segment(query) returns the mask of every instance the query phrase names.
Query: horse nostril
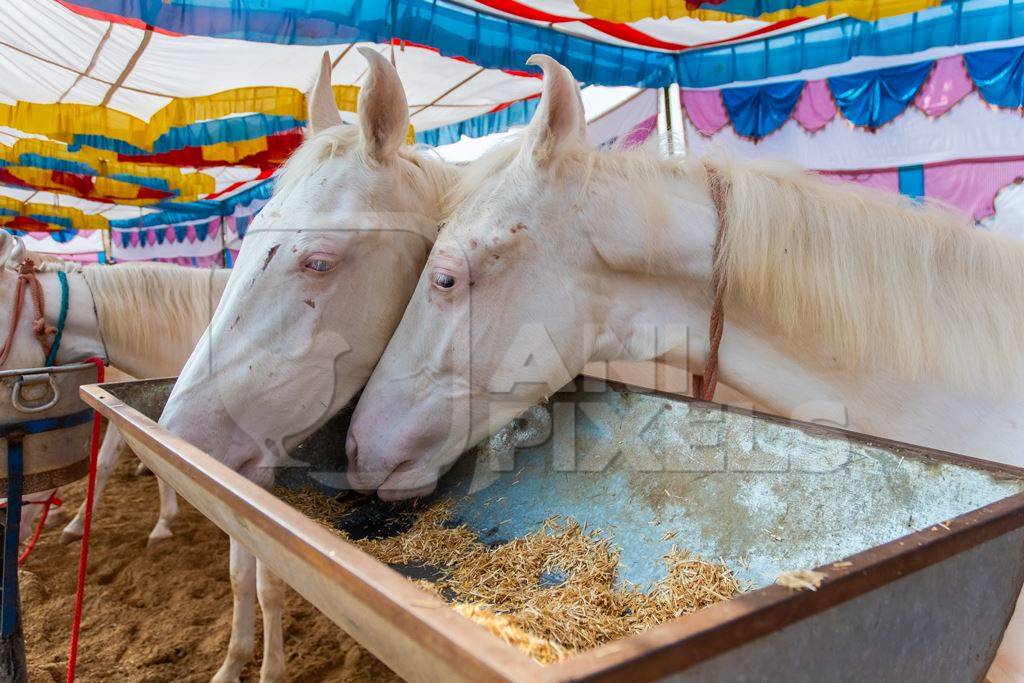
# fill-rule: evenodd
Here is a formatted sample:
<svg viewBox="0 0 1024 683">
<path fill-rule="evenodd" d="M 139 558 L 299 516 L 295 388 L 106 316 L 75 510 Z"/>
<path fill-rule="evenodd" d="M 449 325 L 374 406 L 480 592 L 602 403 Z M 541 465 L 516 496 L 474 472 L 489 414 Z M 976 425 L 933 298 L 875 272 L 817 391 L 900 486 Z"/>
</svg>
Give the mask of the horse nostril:
<svg viewBox="0 0 1024 683">
<path fill-rule="evenodd" d="M 348 469 L 351 470 L 355 469 L 357 461 L 358 451 L 358 447 L 356 439 L 350 430 L 347 436 L 346 441 L 346 453 L 348 460 Z"/>
</svg>

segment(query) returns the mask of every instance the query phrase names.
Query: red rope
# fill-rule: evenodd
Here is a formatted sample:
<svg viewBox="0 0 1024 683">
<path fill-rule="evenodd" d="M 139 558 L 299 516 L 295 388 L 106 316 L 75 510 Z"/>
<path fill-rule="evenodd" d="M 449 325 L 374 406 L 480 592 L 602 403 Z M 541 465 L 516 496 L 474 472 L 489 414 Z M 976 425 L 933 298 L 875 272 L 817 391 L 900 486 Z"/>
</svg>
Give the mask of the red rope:
<svg viewBox="0 0 1024 683">
<path fill-rule="evenodd" d="M 101 416 L 98 411 L 94 411 L 94 417 L 90 457 L 90 466 L 88 480 L 83 535 L 77 581 L 77 586 L 66 677 L 67 683 L 72 683 L 75 679 L 75 672 L 80 634 L 89 541 L 94 497 L 98 454 L 100 444 Z M 101 384 L 104 380 L 104 368 L 103 359 L 91 358 L 84 362 L 94 362 L 97 368 L 97 382 Z"/>
<path fill-rule="evenodd" d="M 44 506 L 33 535 L 27 543 L 25 548 L 18 559 L 18 565 L 21 566 L 29 556 L 36 545 L 43 529 L 51 507 L 61 507 L 62 501 L 57 496 L 58 491 L 55 489 L 45 501 L 26 501 L 22 504 L 40 504 Z"/>
<path fill-rule="evenodd" d="M 713 300 L 709 323 L 709 351 L 705 361 L 705 367 L 702 375 L 693 377 L 693 394 L 695 398 L 709 402 L 713 401 L 718 379 L 719 349 L 724 328 L 724 291 L 722 278 L 721 255 L 723 236 L 727 228 L 727 208 L 726 204 L 728 188 L 725 180 L 711 164 L 704 162 L 708 177 L 709 190 L 718 220 L 713 256 L 713 267 L 711 284 Z"/>
</svg>

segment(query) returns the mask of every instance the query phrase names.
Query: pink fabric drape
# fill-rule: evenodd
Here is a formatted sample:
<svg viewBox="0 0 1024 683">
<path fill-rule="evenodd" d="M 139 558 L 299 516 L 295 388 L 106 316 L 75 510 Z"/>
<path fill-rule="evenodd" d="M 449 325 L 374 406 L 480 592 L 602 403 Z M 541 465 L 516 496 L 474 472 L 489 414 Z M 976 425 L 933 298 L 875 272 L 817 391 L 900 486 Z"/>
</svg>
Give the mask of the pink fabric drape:
<svg viewBox="0 0 1024 683">
<path fill-rule="evenodd" d="M 699 132 L 707 136 L 713 135 L 723 128 L 729 121 L 719 90 L 692 90 L 682 89 L 681 94 L 682 107 Z"/>
<path fill-rule="evenodd" d="M 931 199 L 937 199 L 971 216 L 977 221 L 994 213 L 994 199 L 999 190 L 1013 183 L 1016 179 L 1024 177 L 1024 158 L 1003 160 L 990 160 L 957 162 L 924 166 L 924 183 L 926 196 Z"/>
<path fill-rule="evenodd" d="M 804 87 L 802 94 L 793 112 L 793 117 L 807 132 L 814 132 L 822 128 L 836 116 L 836 107 L 830 91 L 825 80 L 807 81 Z"/>
<path fill-rule="evenodd" d="M 967 73 L 961 55 L 954 55 L 937 60 L 932 72 L 918 93 L 914 101 L 915 106 L 928 116 L 933 117 L 941 116 L 971 92 L 974 86 Z"/>
<path fill-rule="evenodd" d="M 889 191 L 894 193 L 899 191 L 899 177 L 897 169 L 884 169 L 868 171 L 821 171 L 820 175 L 827 179 L 837 182 L 851 182 L 881 190 Z"/>
<path fill-rule="evenodd" d="M 623 137 L 620 143 L 620 147 L 624 149 L 632 149 L 644 143 L 652 134 L 656 130 L 657 124 L 657 114 L 656 114 L 639 123 L 627 132 Z"/>
</svg>

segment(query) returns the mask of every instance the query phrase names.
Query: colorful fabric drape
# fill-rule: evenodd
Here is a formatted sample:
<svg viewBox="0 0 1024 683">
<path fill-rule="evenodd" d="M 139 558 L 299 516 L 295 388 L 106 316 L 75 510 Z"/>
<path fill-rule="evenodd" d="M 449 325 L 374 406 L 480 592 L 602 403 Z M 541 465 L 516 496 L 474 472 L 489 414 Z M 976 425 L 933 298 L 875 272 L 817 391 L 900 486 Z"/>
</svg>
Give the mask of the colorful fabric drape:
<svg viewBox="0 0 1024 683">
<path fill-rule="evenodd" d="M 997 195 L 1006 188 L 1019 184 L 1024 178 L 1024 157 L 1009 159 L 971 160 L 866 171 L 821 171 L 826 176 L 893 192 L 899 192 L 916 197 L 924 197 L 944 204 L 981 223 L 986 223 L 997 211 Z M 1016 228 L 1018 235 L 1024 238 L 1024 222 Z"/>
<path fill-rule="evenodd" d="M 888 124 L 914 106 L 929 117 L 942 117 L 974 90 L 991 106 L 1016 109 L 1024 105 L 1024 46 L 1015 45 L 999 49 L 974 52 L 868 71 L 835 76 L 821 80 L 785 82 L 717 90 L 682 90 L 682 106 L 698 131 L 705 135 L 714 135 L 730 124 L 737 135 L 758 140 L 769 137 L 792 119 L 809 132 L 820 131 L 838 114 L 855 126 L 874 130 Z"/>
<path fill-rule="evenodd" d="M 853 127 L 843 116 L 836 116 L 812 134 L 795 118 L 768 136 L 758 139 L 740 136 L 731 125 L 725 125 L 712 135 L 704 135 L 689 116 L 684 118 L 684 128 L 689 152 L 697 156 L 724 151 L 734 158 L 786 159 L 805 167 L 855 171 L 863 169 L 899 167 L 914 164 L 938 163 L 961 159 L 1013 157 L 1024 155 L 1024 137 L 1021 133 L 1022 119 L 1017 109 L 993 108 L 973 91 L 940 116 L 930 117 L 915 106 L 908 107 L 904 113 L 880 128 Z"/>
<path fill-rule="evenodd" d="M 840 16 L 845 15 L 867 21 L 874 21 L 880 18 L 900 15 L 939 5 L 939 0 L 832 0 L 825 2 L 790 0 L 728 0 L 702 3 L 689 0 L 574 0 L 579 9 L 595 17 L 614 22 L 632 22 L 647 18 L 671 18 L 693 17 L 706 21 L 732 21 L 745 17 L 755 17 L 767 21 L 779 21 L 794 17 Z"/>
<path fill-rule="evenodd" d="M 76 0 L 77 5 L 144 22 L 174 32 L 282 43 L 323 44 L 356 41 L 406 41 L 435 48 L 443 55 L 466 58 L 486 68 L 520 70 L 530 55 L 541 52 L 555 57 L 585 83 L 657 88 L 675 82 L 684 87 L 701 88 L 793 75 L 808 69 L 843 63 L 859 56 L 889 56 L 910 54 L 933 48 L 1012 39 L 1024 35 L 1024 4 L 1005 0 L 961 0 L 951 5 L 929 6 L 909 14 L 882 16 L 871 22 L 852 17 L 771 24 L 765 32 L 735 35 L 702 48 L 656 49 L 606 33 L 598 33 L 586 22 L 573 34 L 562 21 L 555 26 L 539 17 L 553 8 L 541 2 L 498 3 L 507 10 L 516 3 L 515 20 L 493 9 L 496 0 L 458 5 L 444 0 L 388 0 L 373 3 L 356 0 L 307 0 L 302 3 L 280 0 L 226 5 L 220 0 L 180 0 L 172 4 L 131 0 Z M 245 8 L 246 22 L 238 22 L 238 9 Z"/>
<path fill-rule="evenodd" d="M 120 258 L 165 257 L 147 253 L 174 251 L 173 258 L 207 257 L 209 239 L 200 239 L 216 221 L 236 220 L 235 207 L 269 197 L 271 174 L 303 140 L 306 97 L 325 50 L 332 60 L 335 102 L 346 122 L 352 122 L 366 64 L 348 35 L 325 46 L 277 45 L 185 35 L 48 0 L 10 0 L 0 4 L 0 150 L 0 226 L 26 234 L 52 233 L 44 243 L 96 248 L 95 238 L 86 245 L 81 236 L 111 230 L 109 243 L 120 244 Z M 464 59 L 449 59 L 432 47 L 407 42 L 363 45 L 388 55 L 404 80 L 416 131 L 436 130 L 435 142 L 446 135 L 477 135 L 502 129 L 528 117 L 543 84 L 535 73 L 483 68 Z"/>
<path fill-rule="evenodd" d="M 932 69 L 932 63 L 925 62 L 889 68 L 877 71 L 830 78 L 828 82 L 837 106 L 847 120 L 856 125 L 871 128 L 877 128 L 887 123 L 901 113 L 915 96 Z"/>
<path fill-rule="evenodd" d="M 1024 48 L 1013 47 L 969 54 L 964 56 L 965 65 L 973 83 L 985 100 L 996 106 L 1011 108 L 1024 107 Z"/>
<path fill-rule="evenodd" d="M 803 83 L 783 83 L 750 88 L 734 88 L 722 91 L 721 99 L 735 129 L 740 135 L 759 138 L 777 129 L 788 119 L 800 96 L 803 89 Z"/>
</svg>

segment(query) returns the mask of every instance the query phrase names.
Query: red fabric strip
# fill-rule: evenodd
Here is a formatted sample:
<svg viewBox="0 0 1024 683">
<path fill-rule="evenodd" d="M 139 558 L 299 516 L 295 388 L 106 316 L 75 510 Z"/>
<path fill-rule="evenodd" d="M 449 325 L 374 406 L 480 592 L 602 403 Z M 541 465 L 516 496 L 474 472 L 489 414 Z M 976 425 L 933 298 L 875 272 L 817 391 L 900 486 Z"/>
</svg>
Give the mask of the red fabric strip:
<svg viewBox="0 0 1024 683">
<path fill-rule="evenodd" d="M 147 30 L 168 36 L 181 37 L 181 34 L 147 24 L 139 20 L 76 5 L 66 0 L 56 0 L 56 2 L 71 11 L 84 17 L 101 21 L 125 25 L 142 30 Z"/>
</svg>

